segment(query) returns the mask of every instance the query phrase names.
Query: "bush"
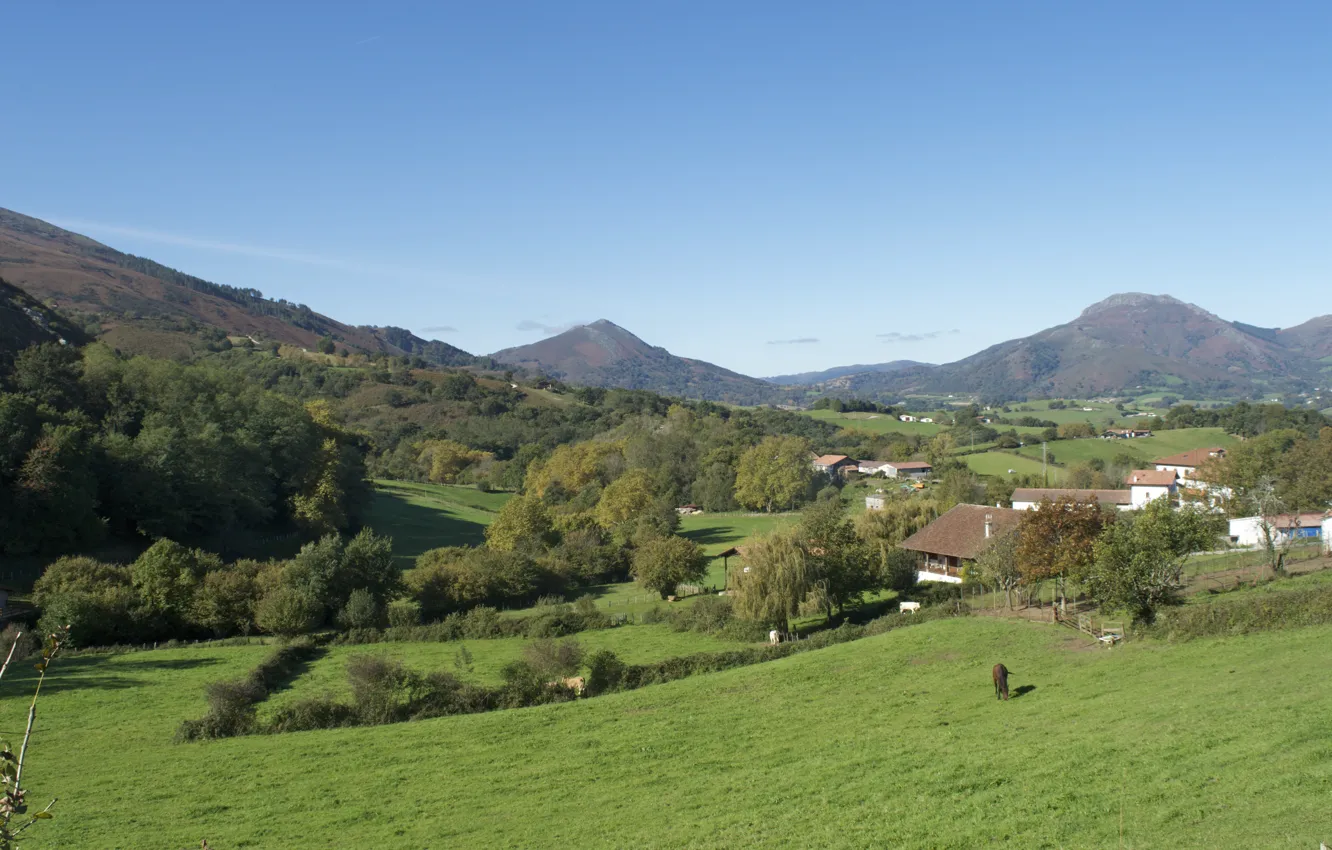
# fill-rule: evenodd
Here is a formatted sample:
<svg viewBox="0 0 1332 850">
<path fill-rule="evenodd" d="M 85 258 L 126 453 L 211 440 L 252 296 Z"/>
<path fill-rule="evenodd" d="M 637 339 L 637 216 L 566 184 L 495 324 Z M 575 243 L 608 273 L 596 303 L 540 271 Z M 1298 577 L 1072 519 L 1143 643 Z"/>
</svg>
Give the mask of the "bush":
<svg viewBox="0 0 1332 850">
<path fill-rule="evenodd" d="M 307 592 L 286 586 L 279 586 L 272 590 L 260 600 L 256 610 L 256 622 L 261 629 L 269 634 L 290 637 L 311 631 L 319 625 L 322 617 L 322 607 L 316 599 Z"/>
<path fill-rule="evenodd" d="M 494 608 L 487 606 L 477 606 L 466 612 L 462 618 L 462 630 L 463 636 L 473 639 L 481 639 L 500 636 L 501 630 L 499 612 Z"/>
<path fill-rule="evenodd" d="M 356 725 L 356 714 L 353 708 L 338 702 L 328 697 L 315 697 L 301 700 L 284 706 L 275 711 L 265 731 L 276 733 L 329 729 Z"/>
<path fill-rule="evenodd" d="M 306 638 L 295 640 L 273 652 L 243 679 L 213 682 L 207 686 L 208 712 L 200 719 L 182 721 L 175 736 L 178 741 L 189 741 L 207 738 L 221 738 L 247 734 L 255 730 L 255 706 L 271 692 L 292 677 L 301 665 L 316 654 L 317 648 L 312 640 Z"/>
<path fill-rule="evenodd" d="M 1199 637 L 1244 634 L 1255 632 L 1332 623 L 1332 586 L 1315 587 L 1252 594 L 1237 599 L 1188 605 L 1159 612 L 1153 626 L 1139 629 L 1139 633 L 1174 640 L 1186 640 Z"/>
<path fill-rule="evenodd" d="M 387 609 L 389 626 L 395 628 L 404 628 L 419 625 L 421 616 L 421 605 L 413 599 L 398 599 L 389 603 Z"/>
<path fill-rule="evenodd" d="M 626 665 L 613 651 L 601 650 L 592 655 L 588 660 L 584 694 L 594 696 L 619 690 L 624 677 Z"/>
<path fill-rule="evenodd" d="M 347 673 L 357 720 L 367 725 L 374 725 L 393 722 L 404 719 L 413 700 L 414 691 L 418 689 L 419 676 L 408 670 L 398 661 L 380 656 L 358 655 L 350 658 L 347 664 Z"/>
<path fill-rule="evenodd" d="M 544 637 L 524 647 L 523 656 L 528 665 L 539 675 L 547 679 L 563 678 L 575 675 L 581 667 L 584 654 L 582 647 L 576 640 L 555 641 Z"/>
<path fill-rule="evenodd" d="M 339 614 L 339 625 L 346 629 L 372 629 L 381 625 L 382 613 L 379 603 L 373 594 L 367 589 L 363 588 L 351 591 L 347 603 Z"/>
</svg>

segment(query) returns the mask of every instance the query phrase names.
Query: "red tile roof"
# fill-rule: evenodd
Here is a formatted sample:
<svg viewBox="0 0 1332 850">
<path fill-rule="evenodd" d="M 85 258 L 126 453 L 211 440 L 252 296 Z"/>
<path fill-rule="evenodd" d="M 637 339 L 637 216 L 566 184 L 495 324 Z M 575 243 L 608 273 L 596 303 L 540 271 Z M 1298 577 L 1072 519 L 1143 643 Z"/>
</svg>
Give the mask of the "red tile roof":
<svg viewBox="0 0 1332 850">
<path fill-rule="evenodd" d="M 1179 466 L 1195 468 L 1199 466 L 1204 462 L 1214 457 L 1224 457 L 1225 449 L 1221 447 L 1212 447 L 1195 449 L 1158 459 L 1152 462 L 1158 465 Z"/>
<path fill-rule="evenodd" d="M 1173 486 L 1178 478 L 1178 473 L 1173 470 L 1134 470 L 1125 479 L 1125 484 L 1141 486 L 1162 486 L 1166 487 Z"/>
<path fill-rule="evenodd" d="M 1015 530 L 1025 511 L 965 504 L 959 504 L 899 544 L 903 549 L 970 560 L 974 560 L 996 538 Z M 988 515 L 991 519 L 991 536 L 987 539 L 985 532 L 985 520 Z"/>
<path fill-rule="evenodd" d="M 814 459 L 814 464 L 822 466 L 831 466 L 851 460 L 849 457 L 844 455 L 824 455 Z"/>
<path fill-rule="evenodd" d="M 1018 488 L 1013 491 L 1012 502 L 1039 502 L 1045 499 L 1053 501 L 1066 496 L 1082 502 L 1094 499 L 1100 504 L 1115 505 L 1127 505 L 1132 503 L 1130 490 L 1083 489 L 1031 488 Z"/>
</svg>

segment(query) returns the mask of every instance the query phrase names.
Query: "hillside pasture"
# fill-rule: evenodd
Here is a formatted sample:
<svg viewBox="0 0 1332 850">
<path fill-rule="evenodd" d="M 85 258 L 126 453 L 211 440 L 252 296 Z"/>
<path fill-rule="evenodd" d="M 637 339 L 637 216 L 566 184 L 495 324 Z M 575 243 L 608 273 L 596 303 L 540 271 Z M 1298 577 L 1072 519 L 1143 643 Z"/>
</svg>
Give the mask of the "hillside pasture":
<svg viewBox="0 0 1332 850">
<path fill-rule="evenodd" d="M 1009 469 L 1015 470 L 1013 475 L 1039 475 L 1042 471 L 1042 465 L 1039 459 L 1039 446 L 1036 446 L 1038 455 L 1036 460 L 1006 451 L 994 451 L 967 455 L 963 458 L 970 469 L 978 474 L 1002 477 L 1010 477 Z M 1048 468 L 1052 484 L 1062 476 L 1062 471 L 1052 466 Z"/>
<path fill-rule="evenodd" d="M 1236 444 L 1238 440 L 1220 428 L 1191 428 L 1154 432 L 1152 437 L 1110 440 L 1099 438 L 1053 441 L 1048 444 L 1048 449 L 1061 465 L 1084 463 L 1095 458 L 1110 464 L 1118 455 L 1132 455 L 1145 465 L 1158 458 L 1198 448 L 1217 446 L 1228 447 Z M 1018 450 L 1021 454 L 1039 459 L 1042 447 L 1028 445 Z"/>
<path fill-rule="evenodd" d="M 1106 652 L 1055 626 L 976 617 L 930 623 L 777 661 L 575 703 L 382 726 L 173 745 L 170 738 L 179 720 L 203 713 L 203 684 L 247 670 L 269 650 L 263 647 L 207 647 L 61 659 L 52 670 L 25 774 L 34 801 L 60 796 L 56 818 L 27 832 L 32 847 L 195 847 L 203 836 L 215 847 L 502 847 L 574 845 L 587 847 L 884 846 L 975 847 L 1313 847 L 1326 838 L 1325 800 L 1330 779 L 1324 717 L 1332 694 L 1332 626 L 1176 643 L 1132 642 Z M 25 665 L 6 676 L 0 711 L 7 729 L 21 725 L 35 672 Z M 999 660 L 1011 669 L 1014 700 L 995 702 L 988 671 Z"/>
<path fill-rule="evenodd" d="M 930 423 L 902 422 L 894 415 L 862 412 L 837 412 L 825 409 L 801 411 L 812 418 L 831 423 L 848 430 L 857 430 L 872 433 L 900 433 L 930 437 L 941 431 L 941 425 Z"/>
<path fill-rule="evenodd" d="M 392 537 L 394 557 L 403 568 L 410 568 L 418 555 L 430 549 L 445 546 L 474 546 L 484 542 L 484 530 L 511 495 L 507 493 L 486 493 L 471 487 L 386 480 L 375 480 L 366 524 L 378 534 Z"/>
</svg>

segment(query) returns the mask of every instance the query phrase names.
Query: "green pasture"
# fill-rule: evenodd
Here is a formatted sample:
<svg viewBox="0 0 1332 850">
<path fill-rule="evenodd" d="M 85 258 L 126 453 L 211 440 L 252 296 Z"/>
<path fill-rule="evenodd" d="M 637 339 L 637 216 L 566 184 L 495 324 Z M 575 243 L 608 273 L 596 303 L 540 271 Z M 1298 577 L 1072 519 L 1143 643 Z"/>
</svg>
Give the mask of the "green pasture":
<svg viewBox="0 0 1332 850">
<path fill-rule="evenodd" d="M 1096 458 L 1108 463 L 1121 454 L 1133 455 L 1146 465 L 1158 458 L 1198 448 L 1217 446 L 1228 447 L 1237 444 L 1237 439 L 1220 428 L 1191 428 L 1165 431 L 1154 431 L 1151 437 L 1109 440 L 1098 438 L 1052 441 L 1047 447 L 1061 465 L 1083 463 Z M 1038 445 L 1027 445 L 1017 451 L 1039 460 L 1042 447 Z"/>
<path fill-rule="evenodd" d="M 478 545 L 484 541 L 484 530 L 511 495 L 507 493 L 486 493 L 471 487 L 386 480 L 376 480 L 366 522 L 376 533 L 393 537 L 394 557 L 404 569 L 411 567 L 416 556 L 432 548 L 460 545 Z"/>
<path fill-rule="evenodd" d="M 517 637 L 441 642 L 386 643 L 332 647 L 287 688 L 268 702 L 266 710 L 299 699 L 329 694 L 338 697 L 347 696 L 346 663 L 354 655 L 374 655 L 397 659 L 409 668 L 423 672 L 446 671 L 467 679 L 490 685 L 502 684 L 501 671 L 505 665 L 522 658 L 523 647 L 531 643 L 530 639 Z M 613 651 L 627 663 L 645 663 L 701 652 L 709 652 L 740 648 L 747 645 L 694 632 L 678 632 L 663 624 L 627 625 L 608 629 L 583 632 L 562 640 L 576 640 L 588 654 L 605 649 Z M 469 673 L 455 664 L 460 648 L 465 646 L 472 657 L 473 670 Z"/>
<path fill-rule="evenodd" d="M 1065 628 L 977 616 L 925 624 L 779 661 L 568 704 L 385 726 L 234 739 L 185 745 L 170 742 L 179 720 L 203 713 L 205 683 L 246 671 L 270 650 L 263 647 L 209 647 L 59 659 L 42 698 L 24 777 L 38 806 L 57 795 L 56 817 L 24 834 L 30 847 L 178 848 L 208 840 L 213 848 L 436 847 L 1001 847 L 1032 848 L 1315 847 L 1329 836 L 1325 804 L 1332 785 L 1332 747 L 1326 735 L 1326 707 L 1332 699 L 1332 626 L 1170 644 L 1139 640 L 1104 651 Z M 0 689 L 0 724 L 12 741 L 23 725 L 35 672 L 26 664 L 10 670 Z M 995 702 L 988 671 L 1000 660 L 1011 669 L 1014 700 Z"/>
<path fill-rule="evenodd" d="M 864 431 L 872 433 L 885 433 L 894 432 L 912 435 L 933 436 L 941 430 L 941 426 L 933 423 L 903 422 L 893 415 L 861 412 L 837 412 L 825 409 L 801 411 L 810 417 L 823 421 L 832 423 L 842 428 Z"/>
<path fill-rule="evenodd" d="M 1002 451 L 997 451 L 966 455 L 964 459 L 970 469 L 978 474 L 1005 477 L 1009 477 L 1008 470 L 1012 469 L 1015 475 L 1041 474 L 1042 465 L 1039 459 L 1039 446 L 1037 446 L 1038 458 L 1034 460 L 1024 456 Z M 1048 470 L 1052 484 L 1062 476 L 1062 471 L 1050 465 Z"/>
</svg>

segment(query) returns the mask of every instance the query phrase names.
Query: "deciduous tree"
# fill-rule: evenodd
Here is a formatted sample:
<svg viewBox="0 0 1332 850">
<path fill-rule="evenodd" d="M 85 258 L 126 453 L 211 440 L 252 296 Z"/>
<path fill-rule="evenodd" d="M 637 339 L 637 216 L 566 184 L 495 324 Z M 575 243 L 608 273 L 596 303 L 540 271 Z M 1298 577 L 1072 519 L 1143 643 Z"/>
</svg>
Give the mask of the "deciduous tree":
<svg viewBox="0 0 1332 850">
<path fill-rule="evenodd" d="M 791 436 L 773 436 L 766 438 L 741 456 L 736 474 L 735 499 L 744 506 L 771 512 L 777 509 L 793 507 L 806 491 L 812 474 L 810 445 L 805 439 Z"/>
<path fill-rule="evenodd" d="M 667 536 L 647 540 L 636 546 L 631 559 L 631 572 L 636 581 L 645 588 L 656 591 L 664 598 L 673 593 L 678 584 L 697 581 L 707 575 L 708 558 L 699 546 L 692 541 L 678 536 Z"/>
</svg>

